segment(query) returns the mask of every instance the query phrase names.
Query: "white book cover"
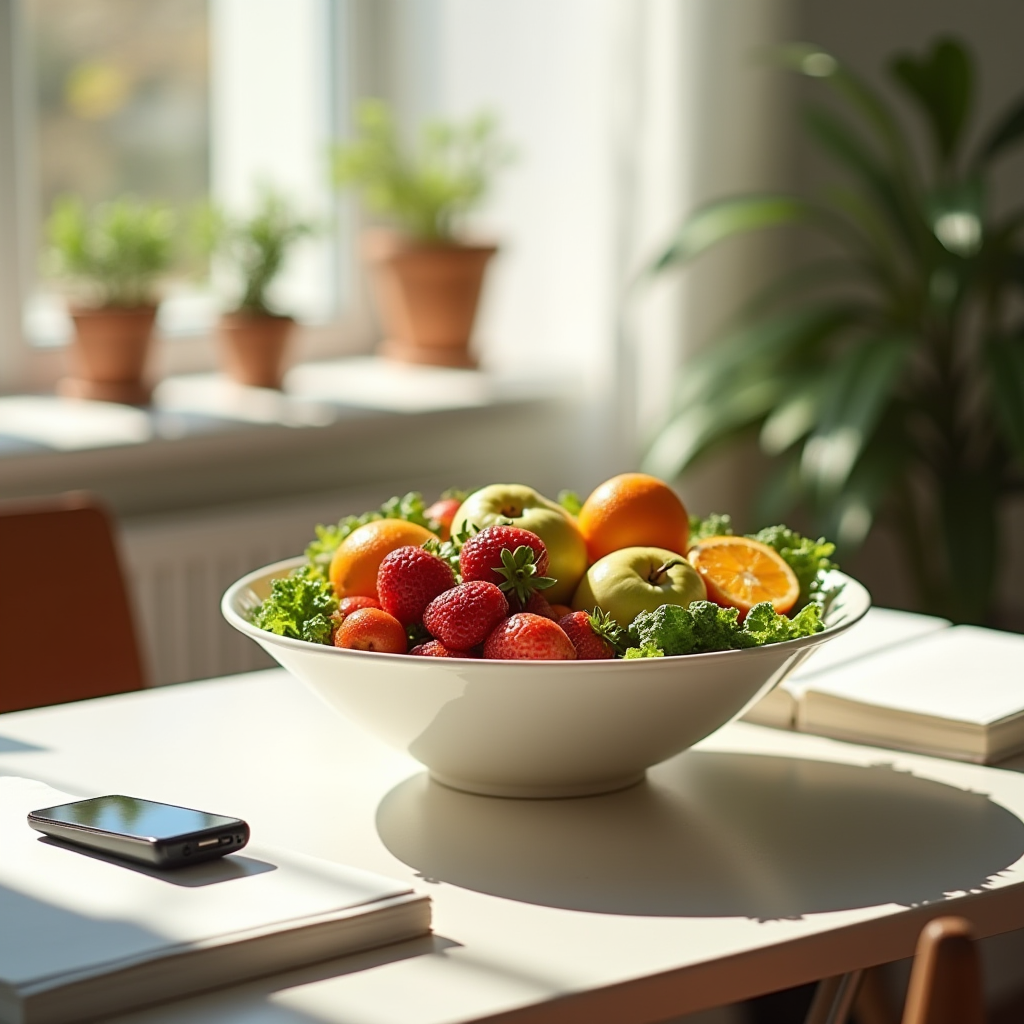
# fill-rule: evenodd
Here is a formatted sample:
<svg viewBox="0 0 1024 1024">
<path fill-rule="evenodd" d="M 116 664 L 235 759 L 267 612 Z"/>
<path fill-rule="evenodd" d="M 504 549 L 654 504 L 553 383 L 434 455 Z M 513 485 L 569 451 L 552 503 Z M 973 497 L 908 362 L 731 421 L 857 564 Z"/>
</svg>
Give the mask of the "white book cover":
<svg viewBox="0 0 1024 1024">
<path fill-rule="evenodd" d="M 1024 742 L 1024 636 L 971 626 L 954 626 L 910 643 L 845 665 L 809 681 L 798 707 L 798 726 L 801 730 L 863 740 L 986 761 L 1005 756 Z"/>
<path fill-rule="evenodd" d="M 28 812 L 76 799 L 40 783 L 20 778 L 0 778 L 0 1021 L 17 1024 L 78 1019 L 122 1009 L 415 936 L 429 931 L 429 899 L 400 881 L 298 853 L 251 845 L 234 855 L 170 871 L 122 862 L 90 851 L 79 852 L 28 827 Z"/>
<path fill-rule="evenodd" d="M 841 636 L 820 646 L 784 680 L 744 715 L 744 720 L 780 728 L 795 728 L 798 705 L 803 693 L 813 681 L 841 666 L 884 650 L 915 640 L 951 626 L 946 619 L 897 610 L 872 607 L 862 620 Z"/>
</svg>

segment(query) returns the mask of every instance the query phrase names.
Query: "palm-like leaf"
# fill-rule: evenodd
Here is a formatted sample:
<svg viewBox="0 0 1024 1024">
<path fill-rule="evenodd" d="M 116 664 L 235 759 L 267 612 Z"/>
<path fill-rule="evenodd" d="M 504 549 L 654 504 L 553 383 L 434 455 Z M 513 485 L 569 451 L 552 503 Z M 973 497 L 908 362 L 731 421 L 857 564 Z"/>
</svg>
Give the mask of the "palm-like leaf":
<svg viewBox="0 0 1024 1024">
<path fill-rule="evenodd" d="M 963 46 L 943 39 L 921 57 L 899 55 L 889 68 L 897 85 L 910 95 L 934 142 L 932 166 L 919 170 L 909 152 L 908 133 L 884 98 L 829 54 L 809 44 L 790 45 L 778 54 L 783 64 L 830 87 L 846 105 L 847 117 L 817 107 L 806 114 L 809 135 L 845 172 L 849 183 L 818 202 L 777 196 L 731 197 L 698 209 L 652 267 L 654 273 L 685 262 L 720 241 L 749 230 L 802 223 L 826 233 L 839 253 L 785 274 L 746 305 L 736 327 L 692 361 L 681 378 L 671 419 L 649 450 L 647 468 L 670 477 L 735 437 L 757 433 L 763 451 L 779 461 L 761 507 L 775 514 L 800 501 L 843 545 L 860 543 L 878 514 L 888 516 L 901 534 L 925 607 L 961 620 L 982 621 L 992 604 L 1001 494 L 1024 478 L 1024 325 L 1013 322 L 1024 282 L 1024 210 L 1016 209 L 993 222 L 987 208 L 988 164 L 1024 138 L 1024 101 L 1019 101 L 986 133 L 971 162 L 961 160 L 971 109 L 974 70 Z"/>
</svg>

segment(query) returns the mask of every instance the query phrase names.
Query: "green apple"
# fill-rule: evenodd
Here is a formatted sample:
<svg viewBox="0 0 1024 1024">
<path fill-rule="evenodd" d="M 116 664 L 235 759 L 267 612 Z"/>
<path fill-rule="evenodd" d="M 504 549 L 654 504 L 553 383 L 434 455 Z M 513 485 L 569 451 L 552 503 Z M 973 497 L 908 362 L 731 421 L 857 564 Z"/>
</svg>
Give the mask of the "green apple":
<svg viewBox="0 0 1024 1024">
<path fill-rule="evenodd" d="M 508 523 L 537 534 L 545 544 L 549 558 L 548 575 L 559 582 L 542 592 L 550 603 L 568 603 L 587 567 L 586 544 L 573 519 L 561 506 L 527 486 L 518 484 L 493 484 L 470 494 L 456 513 L 451 525 L 451 532 L 454 537 L 472 523 L 481 528 L 499 523 Z"/>
<path fill-rule="evenodd" d="M 573 597 L 572 606 L 575 610 L 591 610 L 597 605 L 610 615 L 623 627 L 627 627 L 640 611 L 652 611 L 664 604 L 687 606 L 694 601 L 707 599 L 704 580 L 691 565 L 677 553 L 658 547 L 627 547 L 609 553 L 593 564 L 582 579 Z"/>
</svg>

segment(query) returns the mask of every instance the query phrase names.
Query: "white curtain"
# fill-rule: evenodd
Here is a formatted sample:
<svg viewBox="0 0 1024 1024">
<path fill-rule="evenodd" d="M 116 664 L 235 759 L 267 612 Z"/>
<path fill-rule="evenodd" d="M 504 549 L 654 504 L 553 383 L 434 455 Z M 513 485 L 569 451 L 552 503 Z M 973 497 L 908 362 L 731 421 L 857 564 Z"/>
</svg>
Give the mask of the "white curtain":
<svg viewBox="0 0 1024 1024">
<path fill-rule="evenodd" d="M 589 399 L 592 415 L 585 425 L 592 447 L 600 450 L 586 471 L 597 476 L 635 466 L 645 438 L 667 410 L 673 378 L 687 357 L 757 277 L 757 259 L 747 247 L 734 247 L 687 273 L 630 290 L 630 283 L 689 210 L 708 197 L 774 184 L 783 148 L 775 119 L 784 77 L 758 59 L 758 49 L 788 38 L 790 0 L 399 0 L 393 10 L 396 99 L 415 121 L 428 116 L 461 117 L 485 107 L 494 110 L 520 158 L 497 182 L 492 200 L 473 225 L 478 233 L 499 238 L 503 252 L 490 281 L 478 333 L 487 367 L 570 378 Z"/>
</svg>

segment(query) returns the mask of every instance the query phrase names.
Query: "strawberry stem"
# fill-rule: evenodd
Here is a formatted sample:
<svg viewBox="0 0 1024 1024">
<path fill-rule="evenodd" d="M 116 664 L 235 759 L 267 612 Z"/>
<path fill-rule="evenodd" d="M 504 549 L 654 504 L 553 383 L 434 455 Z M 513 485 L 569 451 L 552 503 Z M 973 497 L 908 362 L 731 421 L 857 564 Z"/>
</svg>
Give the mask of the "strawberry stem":
<svg viewBox="0 0 1024 1024">
<path fill-rule="evenodd" d="M 499 589 L 507 595 L 513 597 L 521 608 L 525 607 L 530 597 L 534 592 L 549 588 L 556 583 L 556 579 L 537 575 L 534 550 L 527 545 L 519 545 L 513 551 L 506 548 L 501 550 L 502 567 L 495 567 L 495 571 L 505 579 L 499 585 Z"/>
</svg>

